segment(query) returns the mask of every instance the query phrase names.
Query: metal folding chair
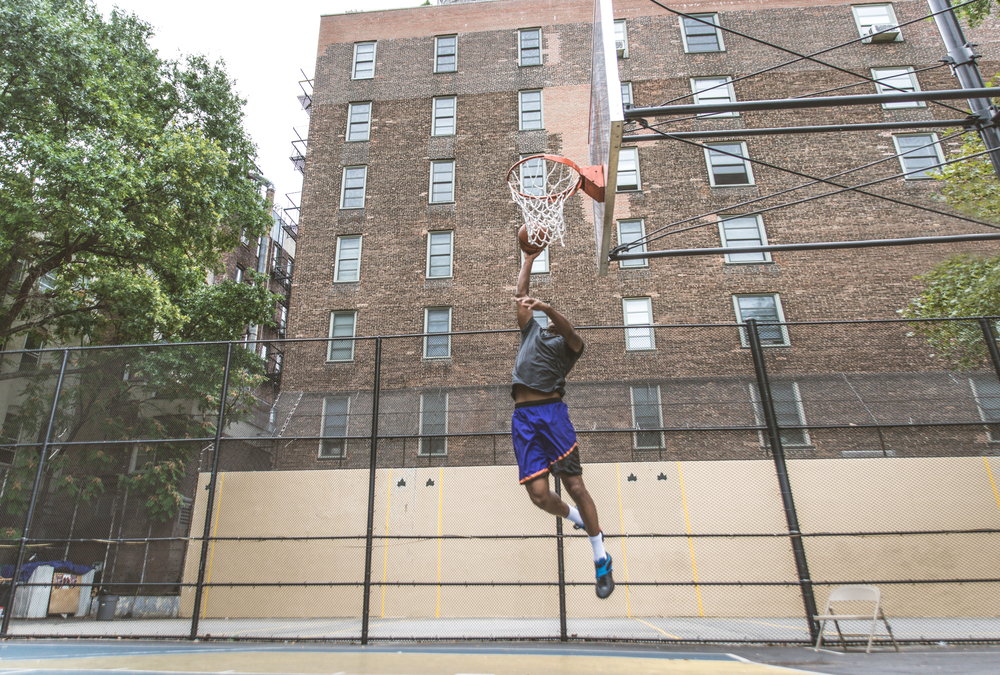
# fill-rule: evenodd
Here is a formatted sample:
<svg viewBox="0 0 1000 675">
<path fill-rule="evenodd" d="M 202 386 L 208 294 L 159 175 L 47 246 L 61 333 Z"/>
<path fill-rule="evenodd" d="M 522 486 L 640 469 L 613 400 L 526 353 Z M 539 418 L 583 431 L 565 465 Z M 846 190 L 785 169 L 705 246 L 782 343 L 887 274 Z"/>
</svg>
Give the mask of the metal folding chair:
<svg viewBox="0 0 1000 675">
<path fill-rule="evenodd" d="M 814 619 L 821 622 L 816 644 L 814 649 L 818 651 L 822 644 L 825 627 L 827 622 L 832 621 L 836 628 L 843 651 L 848 651 L 845 637 L 868 637 L 866 653 L 870 653 L 875 636 L 876 627 L 879 620 L 883 623 L 894 648 L 898 653 L 899 649 L 883 611 L 881 605 L 879 589 L 873 586 L 863 585 L 849 585 L 836 588 L 830 594 L 823 614 L 815 616 Z M 833 604 L 846 602 L 857 603 L 873 603 L 873 611 L 869 614 L 838 614 L 833 611 Z M 838 622 L 842 621 L 871 621 L 868 633 L 843 633 Z"/>
</svg>

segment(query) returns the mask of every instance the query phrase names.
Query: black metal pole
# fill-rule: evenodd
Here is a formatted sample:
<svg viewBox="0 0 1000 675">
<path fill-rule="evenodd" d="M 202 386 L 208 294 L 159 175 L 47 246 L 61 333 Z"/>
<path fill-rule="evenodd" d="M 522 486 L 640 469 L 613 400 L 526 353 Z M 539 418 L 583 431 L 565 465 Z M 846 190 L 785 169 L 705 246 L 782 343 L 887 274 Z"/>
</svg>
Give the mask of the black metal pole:
<svg viewBox="0 0 1000 675">
<path fill-rule="evenodd" d="M 370 451 L 369 486 L 366 543 L 361 642 L 364 645 L 368 644 L 370 602 L 374 515 L 375 486 L 376 480 L 380 386 L 380 376 L 382 337 L 377 337 L 375 343 L 375 354 Z"/>
<path fill-rule="evenodd" d="M 566 598 L 566 586 L 564 558 L 563 525 L 563 518 L 557 517 L 556 522 L 557 546 L 557 559 L 559 591 L 560 635 L 560 641 L 565 642 L 568 640 Z M 556 493 L 561 496 L 561 482 L 558 476 L 555 476 L 554 484 Z"/>
<path fill-rule="evenodd" d="M 212 470 L 207 490 L 208 490 L 199 566 L 189 639 L 197 639 L 202 599 L 203 595 L 212 518 L 214 507 L 222 435 L 224 427 L 233 342 L 229 342 L 227 347 L 223 379 L 214 445 Z"/>
<path fill-rule="evenodd" d="M 809 571 L 786 464 L 777 417 L 775 413 L 761 345 L 758 332 L 757 320 L 751 318 L 746 321 L 746 330 L 752 356 L 768 438 L 777 475 L 802 596 L 811 638 L 814 643 L 818 635 L 818 623 L 813 618 L 818 614 L 813 587 Z"/>
<path fill-rule="evenodd" d="M 947 51 L 946 61 L 963 89 L 976 93 L 966 99 L 972 112 L 978 119 L 978 127 L 980 135 L 989 154 L 996 175 L 1000 178 L 1000 134 L 995 125 L 994 117 L 998 112 L 989 99 L 995 94 L 982 91 L 987 88 L 976 64 L 977 57 L 972 45 L 967 42 L 960 25 L 951 7 L 950 0 L 928 0 L 928 5 L 934 14 L 934 19 Z"/>
<path fill-rule="evenodd" d="M 8 597 L 0 626 L 0 638 L 6 637 L 14 607 L 15 594 L 25 553 L 28 538 L 33 519 L 45 464 L 45 459 L 51 440 L 51 435 L 54 424 L 68 360 L 68 349 L 64 349 L 62 361 L 53 398 L 53 402 L 39 458 L 35 480 L 23 528 L 16 562 L 13 570 Z"/>
<path fill-rule="evenodd" d="M 989 319 L 981 316 L 978 321 L 983 334 L 987 350 L 996 375 L 1000 380 L 1000 351 L 997 346 L 995 333 Z"/>
</svg>

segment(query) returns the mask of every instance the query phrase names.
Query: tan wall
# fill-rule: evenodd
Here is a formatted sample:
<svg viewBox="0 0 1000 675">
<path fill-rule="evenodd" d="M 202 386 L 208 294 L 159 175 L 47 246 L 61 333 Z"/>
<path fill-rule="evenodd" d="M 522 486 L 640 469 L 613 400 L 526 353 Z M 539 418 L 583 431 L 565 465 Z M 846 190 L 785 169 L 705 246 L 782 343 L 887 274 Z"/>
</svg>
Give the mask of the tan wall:
<svg viewBox="0 0 1000 675">
<path fill-rule="evenodd" d="M 676 538 L 636 537 L 643 534 L 780 534 L 788 531 L 772 462 L 766 461 L 591 464 L 584 471 L 615 563 L 616 593 L 606 602 L 594 598 L 590 543 L 566 526 L 566 580 L 585 584 L 567 587 L 568 616 L 800 616 L 803 605 L 796 586 L 629 586 L 628 582 L 797 581 L 788 537 Z M 427 586 L 372 586 L 371 615 L 389 617 L 556 617 L 558 598 L 553 587 L 438 587 L 437 582 L 554 582 L 557 578 L 555 545 L 551 539 L 437 540 L 437 535 L 533 535 L 553 533 L 553 518 L 531 506 L 512 466 L 381 470 L 376 477 L 372 582 L 432 582 Z M 355 536 L 359 539 L 274 542 L 216 542 L 209 548 L 208 582 L 261 581 L 362 582 L 368 482 L 365 470 L 221 473 L 212 529 L 217 537 L 302 536 Z M 1000 500 L 995 487 L 1000 461 L 969 457 L 790 461 L 789 470 L 803 532 L 1000 529 Z M 807 538 L 807 552 L 814 581 L 996 578 L 996 535 L 928 535 L 919 537 Z M 207 588 L 202 611 L 204 617 L 358 617 L 362 609 L 361 587 Z M 996 616 L 1000 601 L 997 585 L 883 586 L 889 616 Z M 183 581 L 196 582 L 200 543 L 191 541 Z M 191 532 L 202 532 L 207 491 L 199 488 Z M 191 616 L 193 590 L 182 596 L 182 615 Z M 418 540 L 379 540 L 385 534 L 426 537 Z M 818 586 L 817 603 L 824 605 L 828 588 Z"/>
</svg>

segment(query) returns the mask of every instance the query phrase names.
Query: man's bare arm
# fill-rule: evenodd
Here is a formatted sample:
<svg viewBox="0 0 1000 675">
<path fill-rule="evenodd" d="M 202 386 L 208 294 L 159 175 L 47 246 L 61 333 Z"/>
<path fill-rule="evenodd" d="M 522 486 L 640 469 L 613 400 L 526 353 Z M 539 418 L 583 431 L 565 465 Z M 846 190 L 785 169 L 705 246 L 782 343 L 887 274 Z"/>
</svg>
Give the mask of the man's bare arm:
<svg viewBox="0 0 1000 675">
<path fill-rule="evenodd" d="M 563 337 L 570 349 L 574 352 L 579 352 L 583 347 L 583 340 L 569 319 L 555 309 L 549 304 L 535 298 L 528 297 L 519 299 L 519 304 L 526 308 L 530 319 L 532 310 L 539 310 L 544 312 L 552 322 L 550 329 L 557 334 Z"/>
<path fill-rule="evenodd" d="M 525 307 L 521 300 L 528 297 L 530 288 L 530 278 L 532 265 L 540 252 L 532 254 L 525 254 L 524 258 L 518 278 L 515 296 L 517 317 L 519 327 L 523 329 L 526 324 L 532 317 L 531 309 Z"/>
</svg>

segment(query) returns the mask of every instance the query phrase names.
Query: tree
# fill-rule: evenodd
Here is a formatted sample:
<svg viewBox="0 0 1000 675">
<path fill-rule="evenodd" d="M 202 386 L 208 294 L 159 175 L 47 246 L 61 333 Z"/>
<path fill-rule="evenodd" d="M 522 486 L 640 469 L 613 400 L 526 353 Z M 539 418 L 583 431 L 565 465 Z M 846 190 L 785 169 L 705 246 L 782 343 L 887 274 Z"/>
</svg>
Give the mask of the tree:
<svg viewBox="0 0 1000 675">
<path fill-rule="evenodd" d="M 0 6 L 0 276 L 0 345 L 23 333 L 58 344 L 105 345 L 238 340 L 248 323 L 269 324 L 276 299 L 253 274 L 250 283 L 207 285 L 208 273 L 221 271 L 222 254 L 239 246 L 240 238 L 264 235 L 272 221 L 254 176 L 256 149 L 243 128 L 243 101 L 235 93 L 222 65 L 198 56 L 165 61 L 149 46 L 150 26 L 134 16 L 115 11 L 106 21 L 88 0 L 5 0 Z M 71 443 L 48 459 L 50 485 L 81 501 L 101 492 L 109 475 L 145 493 L 148 514 L 162 519 L 174 514 L 181 498 L 176 483 L 196 449 L 191 443 L 157 444 L 130 475 L 120 470 L 131 446 L 99 444 L 104 441 L 199 438 L 215 434 L 226 348 L 188 345 L 72 351 L 56 413 L 56 442 Z M 14 435 L 26 444 L 43 439 L 54 398 L 54 362 L 46 359 L 1 369 L 0 385 L 17 404 L 17 414 L 5 420 L 4 443 Z M 250 350 L 234 349 L 230 385 L 230 420 L 249 415 L 253 388 L 264 379 L 263 363 Z M 18 448 L 1 499 L 10 514 L 23 513 L 38 463 L 38 447 Z"/>
<path fill-rule="evenodd" d="M 997 0 L 979 0 L 979 1 L 965 6 L 956 8 L 955 12 L 958 16 L 966 19 L 971 27 L 976 27 L 981 24 L 992 11 Z"/>
</svg>

